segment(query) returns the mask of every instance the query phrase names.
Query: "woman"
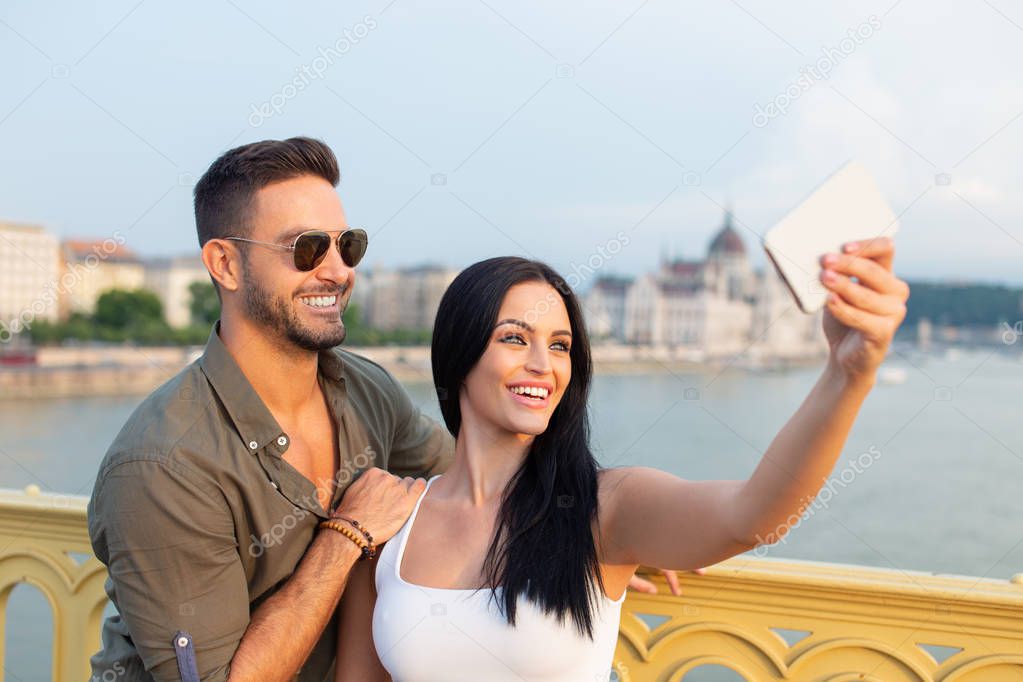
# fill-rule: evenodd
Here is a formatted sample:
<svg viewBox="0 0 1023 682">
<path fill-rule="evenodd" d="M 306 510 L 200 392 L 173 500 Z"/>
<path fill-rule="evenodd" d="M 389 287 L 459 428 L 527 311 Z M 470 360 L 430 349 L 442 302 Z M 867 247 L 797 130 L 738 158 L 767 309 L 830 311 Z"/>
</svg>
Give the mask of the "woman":
<svg viewBox="0 0 1023 682">
<path fill-rule="evenodd" d="M 517 258 L 497 258 L 477 263 L 461 273 L 446 292 L 439 307 L 433 337 L 433 373 L 445 423 L 457 440 L 455 461 L 447 472 L 431 479 L 404 526 L 371 561 L 361 562 L 352 574 L 341 602 L 337 680 L 608 680 L 618 631 L 620 608 L 629 579 L 640 564 L 685 569 L 709 565 L 780 538 L 829 475 L 904 312 L 909 287 L 891 273 L 893 243 L 880 238 L 823 261 L 822 281 L 836 296 L 827 306 L 823 322 L 831 353 L 824 372 L 800 408 L 774 440 L 750 479 L 743 481 L 688 481 L 643 466 L 599 470 L 589 446 L 586 406 L 591 373 L 590 351 L 579 304 L 564 280 L 544 264 Z"/>
</svg>

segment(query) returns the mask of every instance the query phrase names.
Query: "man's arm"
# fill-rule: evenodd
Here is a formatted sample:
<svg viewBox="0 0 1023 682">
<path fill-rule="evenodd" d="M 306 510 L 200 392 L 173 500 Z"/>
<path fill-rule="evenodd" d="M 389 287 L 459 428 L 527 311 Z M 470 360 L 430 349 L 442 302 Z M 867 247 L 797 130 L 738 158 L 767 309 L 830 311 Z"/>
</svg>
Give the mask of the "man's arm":
<svg viewBox="0 0 1023 682">
<path fill-rule="evenodd" d="M 359 548 L 349 539 L 335 531 L 320 531 L 294 573 L 284 586 L 257 608 L 231 662 L 230 680 L 287 680 L 293 678 L 314 647 L 336 607 L 354 565 L 361 555 Z"/>
<path fill-rule="evenodd" d="M 107 565 L 117 609 L 128 628 L 133 645 L 147 671 L 158 681 L 179 679 L 173 644 L 174 634 L 180 630 L 191 634 L 201 678 L 205 680 L 226 680 L 231 659 L 249 621 L 249 595 L 230 510 L 216 489 L 189 470 L 160 460 L 139 458 L 125 461 L 102 473 L 89 504 L 89 530 L 97 558 Z M 96 659 L 109 664 L 101 654 Z"/>
<path fill-rule="evenodd" d="M 455 440 L 443 425 L 424 415 L 401 384 L 392 377 L 393 389 L 390 398 L 396 406 L 396 420 L 387 467 L 388 471 L 396 475 L 429 477 L 447 470 L 454 458 Z"/>
<path fill-rule="evenodd" d="M 336 531 L 321 532 L 284 586 L 250 615 L 248 586 L 239 556 L 232 517 L 225 501 L 188 470 L 152 460 L 134 460 L 115 467 L 103 476 L 95 491 L 90 512 L 90 532 L 97 555 L 108 567 L 119 611 L 147 671 L 159 682 L 179 679 L 172 639 L 179 629 L 191 634 L 201 680 L 291 680 L 314 647 L 338 602 L 349 573 L 360 552 L 353 542 Z M 380 543 L 392 536 L 403 524 L 426 484 L 423 480 L 399 479 L 379 469 L 370 469 L 348 488 L 338 512 L 361 520 Z"/>
<path fill-rule="evenodd" d="M 361 551 L 349 538 L 333 530 L 324 530 L 319 532 L 296 571 L 283 587 L 257 609 L 232 661 L 230 680 L 286 681 L 293 678 L 314 647 L 335 609 Z M 335 515 L 359 520 L 371 533 L 377 543 L 383 543 L 395 534 L 404 523 L 425 487 L 425 480 L 409 478 L 400 479 L 378 468 L 368 470 L 347 489 Z"/>
</svg>

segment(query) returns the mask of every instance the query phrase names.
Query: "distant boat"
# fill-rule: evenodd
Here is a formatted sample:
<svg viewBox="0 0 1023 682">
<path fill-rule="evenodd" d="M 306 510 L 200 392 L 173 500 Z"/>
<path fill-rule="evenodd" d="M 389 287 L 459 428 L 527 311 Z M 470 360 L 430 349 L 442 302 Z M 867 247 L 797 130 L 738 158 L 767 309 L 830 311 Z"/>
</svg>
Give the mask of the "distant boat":
<svg viewBox="0 0 1023 682">
<path fill-rule="evenodd" d="M 897 385 L 905 382 L 908 375 L 906 368 L 902 367 L 883 367 L 879 369 L 878 378 L 880 384 Z"/>
</svg>

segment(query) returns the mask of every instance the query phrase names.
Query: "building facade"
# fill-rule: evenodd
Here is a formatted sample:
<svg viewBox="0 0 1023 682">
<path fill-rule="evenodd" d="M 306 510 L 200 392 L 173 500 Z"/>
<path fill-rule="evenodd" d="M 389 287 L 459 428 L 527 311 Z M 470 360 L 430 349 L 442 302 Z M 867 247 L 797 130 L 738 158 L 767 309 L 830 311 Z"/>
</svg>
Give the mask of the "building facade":
<svg viewBox="0 0 1023 682">
<path fill-rule="evenodd" d="M 211 280 L 208 272 L 200 257 L 197 255 L 149 260 L 145 263 L 144 276 L 144 287 L 155 293 L 160 299 L 163 306 L 164 317 L 170 326 L 178 328 L 192 324 L 191 304 L 192 298 L 190 287 L 195 283 L 211 284 Z"/>
<path fill-rule="evenodd" d="M 758 272 L 751 266 L 743 239 L 733 226 L 730 213 L 726 213 L 724 223 L 711 240 L 705 261 L 663 260 L 657 270 L 630 281 L 617 277 L 599 278 L 583 299 L 587 320 L 594 337 L 634 344 L 694 350 L 706 357 L 722 357 L 748 353 L 751 357 L 762 356 L 795 358 L 819 355 L 827 350 L 822 328 L 822 312 L 806 316 L 797 307 L 773 267 Z"/>
<path fill-rule="evenodd" d="M 97 241 L 77 240 L 65 240 L 62 245 L 62 280 L 69 283 L 61 298 L 60 315 L 63 320 L 73 313 L 90 314 L 94 312 L 98 298 L 104 292 L 111 289 L 133 290 L 145 287 L 145 267 L 140 258 L 123 244 L 123 239 L 109 238 Z"/>
<path fill-rule="evenodd" d="M 58 240 L 40 226 L 5 222 L 0 224 L 0 342 L 6 343 L 16 334 L 26 329 L 35 320 L 53 321 L 57 318 L 60 285 L 59 248 Z"/>
<path fill-rule="evenodd" d="M 632 281 L 625 277 L 606 276 L 598 279 L 586 294 L 580 298 L 587 321 L 588 332 L 593 339 L 621 338 L 624 334 L 625 318 L 625 298 Z"/>
<path fill-rule="evenodd" d="M 457 275 L 459 271 L 433 265 L 389 270 L 378 268 L 366 273 L 361 273 L 353 291 L 354 301 L 363 311 L 363 321 L 370 327 L 384 331 L 432 329 L 441 298 L 448 287 Z"/>
</svg>

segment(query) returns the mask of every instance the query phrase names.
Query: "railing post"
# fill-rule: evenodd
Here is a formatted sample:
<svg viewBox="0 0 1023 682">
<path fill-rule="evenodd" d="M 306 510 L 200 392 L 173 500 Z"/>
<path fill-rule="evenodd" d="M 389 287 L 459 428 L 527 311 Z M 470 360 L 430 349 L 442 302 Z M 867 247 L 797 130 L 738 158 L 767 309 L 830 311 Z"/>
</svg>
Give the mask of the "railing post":
<svg viewBox="0 0 1023 682">
<path fill-rule="evenodd" d="M 37 486 L 29 486 L 23 492 L 0 490 L 0 608 L 5 608 L 0 614 L 0 663 L 5 662 L 3 648 L 6 625 L 6 604 L 11 590 L 19 583 L 28 583 L 42 591 L 52 612 L 53 632 L 52 661 L 52 679 L 56 682 L 81 682 L 89 678 L 89 656 L 99 648 L 102 612 L 107 600 L 103 587 L 106 574 L 105 568 L 92 554 L 86 526 L 86 498 L 42 493 Z M 72 559 L 72 554 L 83 557 L 81 564 Z"/>
<path fill-rule="evenodd" d="M 62 595 L 54 614 L 54 653 L 53 676 L 54 682 L 80 682 L 90 678 L 89 658 L 98 651 L 100 644 L 100 633 L 103 610 L 108 600 L 103 589 L 106 572 L 105 567 L 93 556 L 80 566 L 76 584 Z"/>
</svg>

